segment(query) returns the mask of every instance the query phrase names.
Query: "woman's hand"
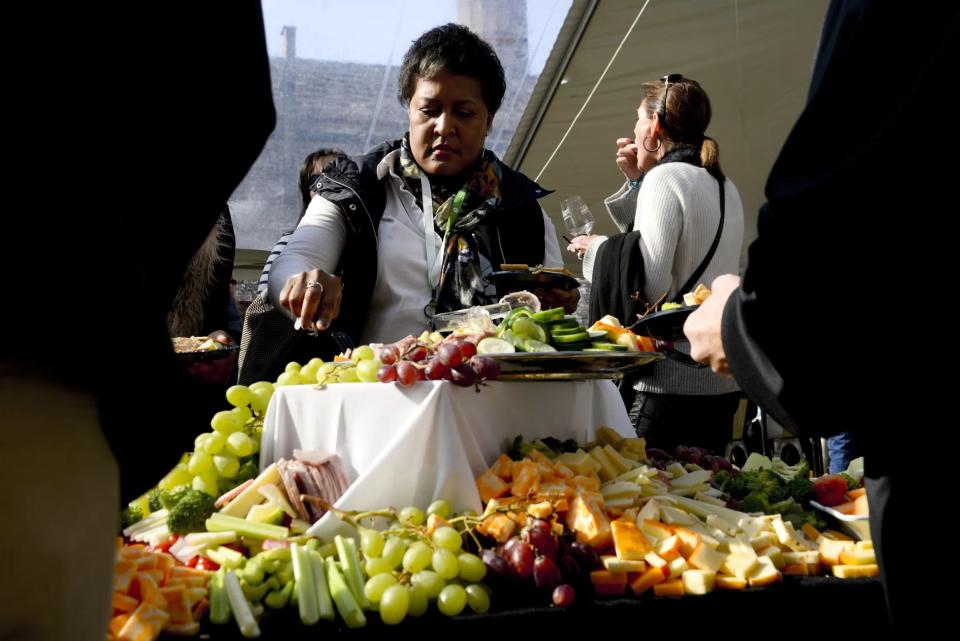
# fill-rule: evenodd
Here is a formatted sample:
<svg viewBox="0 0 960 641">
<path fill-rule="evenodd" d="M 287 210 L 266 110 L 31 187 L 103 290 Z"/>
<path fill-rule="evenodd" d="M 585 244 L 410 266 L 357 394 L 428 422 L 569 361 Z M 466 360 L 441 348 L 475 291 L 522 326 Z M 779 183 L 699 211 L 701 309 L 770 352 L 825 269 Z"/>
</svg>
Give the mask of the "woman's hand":
<svg viewBox="0 0 960 641">
<path fill-rule="evenodd" d="M 339 313 L 342 291 L 342 287 L 340 279 L 319 269 L 314 269 L 307 272 L 302 272 L 289 278 L 279 296 L 279 303 L 299 318 L 301 327 L 307 329 L 326 330 Z"/>
<path fill-rule="evenodd" d="M 628 181 L 641 179 L 642 173 L 637 164 L 637 147 L 632 138 L 618 138 L 616 142 L 617 146 L 616 163 L 618 167 Z"/>
<path fill-rule="evenodd" d="M 567 250 L 578 254 L 578 257 L 582 259 L 591 243 L 598 236 L 594 235 L 581 235 L 573 238 L 567 248 Z"/>
<path fill-rule="evenodd" d="M 718 276 L 712 283 L 711 288 L 712 294 L 687 319 L 684 325 L 684 333 L 690 341 L 690 356 L 695 361 L 709 364 L 713 371 L 719 374 L 731 375 L 722 342 L 721 326 L 724 307 L 731 294 L 739 287 L 740 277 L 730 274 Z"/>
</svg>

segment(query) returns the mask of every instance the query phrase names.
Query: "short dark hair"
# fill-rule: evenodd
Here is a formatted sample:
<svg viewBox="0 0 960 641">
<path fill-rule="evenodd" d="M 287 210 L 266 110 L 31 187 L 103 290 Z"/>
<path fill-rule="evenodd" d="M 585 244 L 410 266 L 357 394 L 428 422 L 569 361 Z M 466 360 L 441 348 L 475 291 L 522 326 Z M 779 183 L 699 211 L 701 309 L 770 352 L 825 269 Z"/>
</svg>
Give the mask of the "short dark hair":
<svg viewBox="0 0 960 641">
<path fill-rule="evenodd" d="M 506 82 L 503 68 L 495 51 L 488 43 L 464 26 L 452 22 L 427 31 L 415 40 L 404 56 L 400 69 L 398 98 L 402 104 L 408 104 L 415 91 L 417 81 L 421 78 L 431 78 L 444 71 L 474 78 L 480 82 L 484 102 L 489 112 L 494 115 L 499 108 L 506 90 Z"/>
<path fill-rule="evenodd" d="M 300 169 L 298 182 L 301 199 L 301 207 L 300 218 L 302 218 L 310 202 L 311 198 L 310 194 L 311 178 L 315 177 L 317 173 L 317 169 L 323 169 L 323 167 L 337 156 L 346 155 L 344 151 L 338 148 L 321 148 L 307 155 L 304 159 Z M 322 166 L 318 168 L 316 166 L 318 162 L 323 162 Z"/>
</svg>

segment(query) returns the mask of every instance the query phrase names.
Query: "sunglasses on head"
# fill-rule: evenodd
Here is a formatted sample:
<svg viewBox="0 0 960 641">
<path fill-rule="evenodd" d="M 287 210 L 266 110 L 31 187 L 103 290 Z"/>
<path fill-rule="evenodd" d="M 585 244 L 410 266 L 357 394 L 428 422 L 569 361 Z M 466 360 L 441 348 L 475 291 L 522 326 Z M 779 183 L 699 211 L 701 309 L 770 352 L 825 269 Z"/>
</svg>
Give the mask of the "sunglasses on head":
<svg viewBox="0 0 960 641">
<path fill-rule="evenodd" d="M 682 74 L 675 73 L 666 75 L 660 79 L 664 84 L 664 93 L 663 98 L 659 112 L 659 116 L 663 127 L 669 129 L 666 124 L 667 116 L 667 100 L 670 83 L 676 84 L 684 80 Z"/>
</svg>

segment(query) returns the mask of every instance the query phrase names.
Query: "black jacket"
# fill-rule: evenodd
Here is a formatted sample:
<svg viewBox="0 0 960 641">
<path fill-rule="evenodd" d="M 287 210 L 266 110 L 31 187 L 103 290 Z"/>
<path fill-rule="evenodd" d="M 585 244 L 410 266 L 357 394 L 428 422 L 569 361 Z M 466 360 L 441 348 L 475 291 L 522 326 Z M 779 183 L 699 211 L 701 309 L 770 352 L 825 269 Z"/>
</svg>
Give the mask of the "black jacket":
<svg viewBox="0 0 960 641">
<path fill-rule="evenodd" d="M 338 205 L 347 227 L 347 240 L 337 272 L 345 286 L 339 317 L 331 324 L 331 331 L 344 331 L 356 342 L 365 323 L 377 273 L 377 229 L 383 214 L 386 199 L 384 182 L 377 180 L 376 168 L 385 155 L 399 148 L 400 140 L 384 143 L 361 157 L 354 159 L 341 156 L 328 165 L 317 187 L 317 194 Z M 543 218 L 538 199 L 551 193 L 520 173 L 503 165 L 501 206 L 478 225 L 477 231 L 492 265 L 504 263 L 542 264 L 545 255 Z"/>
<path fill-rule="evenodd" d="M 864 450 L 871 529 L 894 622 L 915 631 L 947 613 L 926 602 L 922 611 L 910 589 L 915 583 L 915 522 L 925 512 L 923 502 L 931 487 L 947 486 L 945 465 L 932 464 L 916 472 L 919 460 L 937 461 L 952 435 L 956 412 L 954 375 L 946 375 L 936 361 L 951 354 L 954 325 L 950 311 L 934 312 L 931 304 L 950 290 L 955 269 L 956 235 L 947 229 L 956 212 L 956 150 L 960 148 L 955 105 L 946 99 L 945 84 L 960 64 L 960 12 L 954 3 L 926 4 L 923 11 L 905 11 L 893 2 L 832 2 L 826 18 L 807 104 L 773 166 L 743 282 L 724 308 L 723 343 L 731 369 L 742 388 L 794 433 L 824 435 L 850 430 Z"/>
</svg>

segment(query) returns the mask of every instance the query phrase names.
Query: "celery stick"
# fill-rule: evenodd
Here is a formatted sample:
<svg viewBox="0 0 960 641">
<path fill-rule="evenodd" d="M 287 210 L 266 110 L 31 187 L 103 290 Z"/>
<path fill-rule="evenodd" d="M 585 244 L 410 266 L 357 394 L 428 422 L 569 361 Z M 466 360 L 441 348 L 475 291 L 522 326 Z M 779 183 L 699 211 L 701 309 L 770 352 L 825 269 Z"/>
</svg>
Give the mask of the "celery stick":
<svg viewBox="0 0 960 641">
<path fill-rule="evenodd" d="M 316 585 L 313 577 L 312 566 L 306 551 L 296 544 L 292 544 L 291 551 L 295 582 L 298 595 L 298 607 L 301 620 L 305 625 L 314 625 L 319 621 L 318 599 L 316 593 Z"/>
<path fill-rule="evenodd" d="M 294 588 L 294 581 L 289 581 L 281 589 L 274 590 L 267 594 L 264 600 L 264 604 L 271 609 L 281 609 L 286 606 L 289 601 Z"/>
<path fill-rule="evenodd" d="M 274 574 L 281 583 L 285 583 L 290 580 L 294 579 L 294 572 L 291 560 L 290 561 L 282 562 L 280 566 Z"/>
<path fill-rule="evenodd" d="M 211 532 L 219 532 L 233 530 L 239 536 L 256 539 L 270 539 L 285 540 L 289 534 L 288 528 L 279 526 L 253 522 L 245 519 L 226 515 L 222 513 L 214 513 L 205 523 L 207 530 Z"/>
<path fill-rule="evenodd" d="M 231 570 L 226 572 L 223 579 L 224 587 L 232 612 L 242 634 L 245 638 L 255 638 L 260 636 L 260 630 L 252 612 L 251 607 L 244 596 L 238 579 L 234 572 Z"/>
<path fill-rule="evenodd" d="M 331 621 L 335 619 L 335 613 L 331 599 L 325 571 L 325 563 L 323 557 L 315 550 L 308 550 L 308 555 L 310 560 L 317 592 L 319 617 L 325 620 Z"/>
<path fill-rule="evenodd" d="M 244 595 L 251 604 L 260 601 L 270 592 L 278 588 L 277 582 L 271 583 L 266 581 L 257 585 L 253 585 L 241 580 L 241 588 Z"/>
<path fill-rule="evenodd" d="M 221 510 L 220 514 L 237 517 L 245 517 L 249 511 L 251 507 L 264 501 L 264 497 L 258 490 L 267 485 L 280 483 L 281 477 L 275 463 L 268 467 L 240 494 L 232 500 Z"/>
<path fill-rule="evenodd" d="M 224 588 L 224 570 L 219 570 L 210 576 L 208 585 L 210 606 L 209 617 L 212 623 L 220 625 L 227 623 L 231 618 L 231 613 L 229 603 Z"/>
<path fill-rule="evenodd" d="M 143 519 L 123 530 L 123 535 L 131 539 L 134 534 L 142 533 L 161 525 L 166 524 L 169 513 L 165 508 L 149 515 Z"/>
<path fill-rule="evenodd" d="M 292 559 L 290 547 L 280 547 L 278 548 L 272 548 L 261 553 L 261 557 L 266 560 L 278 560 L 287 561 Z"/>
<path fill-rule="evenodd" d="M 285 561 L 277 559 L 273 560 L 269 559 L 263 559 L 261 563 L 266 573 L 275 574 L 281 567 L 285 562 Z M 257 558 L 262 558 L 262 556 L 258 556 Z"/>
<path fill-rule="evenodd" d="M 238 573 L 238 578 L 243 579 L 248 585 L 257 585 L 263 582 L 265 575 L 263 568 L 257 558 L 248 561 Z"/>
<path fill-rule="evenodd" d="M 233 531 L 216 532 L 190 533 L 184 536 L 183 538 L 188 546 L 195 546 L 214 547 L 237 541 L 237 534 Z"/>
<path fill-rule="evenodd" d="M 206 554 L 208 558 L 226 569 L 236 569 L 242 566 L 247 559 L 242 553 L 227 547 L 222 546 L 215 549 L 207 550 Z"/>
<path fill-rule="evenodd" d="M 327 577 L 331 595 L 338 611 L 349 628 L 363 627 L 366 623 L 366 618 L 353 596 L 333 558 L 329 557 L 326 562 Z"/>
<path fill-rule="evenodd" d="M 336 535 L 334 539 L 346 582 L 360 607 L 368 610 L 371 604 L 364 594 L 364 582 L 355 540 L 341 535 Z"/>
</svg>

